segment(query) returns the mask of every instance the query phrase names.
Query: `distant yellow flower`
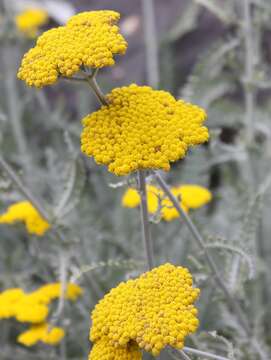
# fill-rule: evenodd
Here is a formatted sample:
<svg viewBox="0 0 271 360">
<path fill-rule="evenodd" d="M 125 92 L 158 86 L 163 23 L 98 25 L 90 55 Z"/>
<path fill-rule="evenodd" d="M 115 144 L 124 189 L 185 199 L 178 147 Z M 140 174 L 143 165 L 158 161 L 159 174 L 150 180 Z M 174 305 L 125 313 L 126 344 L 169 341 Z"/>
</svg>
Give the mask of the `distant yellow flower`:
<svg viewBox="0 0 271 360">
<path fill-rule="evenodd" d="M 147 185 L 147 201 L 148 209 L 149 213 L 153 214 L 158 211 L 159 205 L 159 197 L 162 198 L 163 194 L 163 193 L 160 189 L 156 187 L 151 185 Z M 125 207 L 132 208 L 136 207 L 140 205 L 140 196 L 139 192 L 135 189 L 133 188 L 129 188 L 125 193 L 123 196 L 122 201 L 122 205 Z"/>
<path fill-rule="evenodd" d="M 181 186 L 171 188 L 173 195 L 180 199 L 180 205 L 186 212 L 192 209 L 199 208 L 211 201 L 212 197 L 211 192 L 207 189 L 201 186 L 197 185 L 179 185 Z M 146 189 L 147 191 L 147 198 L 148 210 L 150 214 L 154 214 L 160 209 L 161 216 L 163 220 L 170 221 L 180 216 L 179 215 L 173 204 L 165 195 L 162 190 L 152 185 L 147 185 Z M 122 205 L 125 207 L 132 208 L 136 207 L 140 205 L 140 196 L 138 190 L 131 188 L 129 188 L 124 194 L 122 198 Z"/>
<path fill-rule="evenodd" d="M 30 86 L 41 87 L 55 83 L 59 76 L 71 77 L 80 70 L 81 65 L 92 68 L 99 68 L 114 65 L 114 54 L 123 54 L 126 52 L 127 44 L 124 38 L 119 32 L 119 28 L 115 25 L 120 18 L 120 14 L 114 11 L 96 11 L 80 13 L 70 18 L 66 26 L 55 28 L 45 32 L 38 38 L 36 46 L 28 51 L 25 55 L 18 73 L 18 78 L 25 81 Z"/>
<path fill-rule="evenodd" d="M 1 319 L 14 317 L 18 322 L 27 322 L 35 324 L 43 323 L 47 318 L 49 311 L 48 305 L 55 299 L 60 297 L 61 293 L 61 283 L 53 283 L 45 285 L 30 293 L 26 293 L 19 289 L 9 289 L 1 293 L 0 294 L 0 317 Z M 74 301 L 80 296 L 82 295 L 83 291 L 77 284 L 69 283 L 66 289 L 65 298 Z"/>
<path fill-rule="evenodd" d="M 49 324 L 45 323 L 41 323 L 43 324 L 33 325 L 30 328 L 30 329 L 20 334 L 17 339 L 18 342 L 26 346 L 32 346 L 36 344 L 36 343 L 40 341 L 49 345 L 55 345 L 59 343 L 62 339 L 64 337 L 65 333 L 63 329 L 59 327 L 55 327 L 49 328 Z"/>
<path fill-rule="evenodd" d="M 179 195 L 181 198 L 182 203 L 188 208 L 191 209 L 196 209 L 201 207 L 206 204 L 212 200 L 212 193 L 207 189 L 201 186 L 192 184 L 183 184 L 176 188 L 177 196 Z"/>
<path fill-rule="evenodd" d="M 23 201 L 14 204 L 10 206 L 6 212 L 0 216 L 0 223 L 11 224 L 18 222 L 24 222 L 28 232 L 31 234 L 35 234 L 41 236 L 51 227 L 41 216 L 38 212 L 32 205 L 29 201 Z"/>
<path fill-rule="evenodd" d="M 198 326 L 197 311 L 193 304 L 199 295 L 199 289 L 192 287 L 192 277 L 188 269 L 170 264 L 165 264 L 141 275 L 136 279 L 121 283 L 107 294 L 96 306 L 92 313 L 92 327 L 90 333 L 90 340 L 94 342 L 93 355 L 89 354 L 91 360 L 99 359 L 104 360 L 108 359 L 107 353 L 114 347 L 120 351 L 123 359 L 132 359 L 127 351 L 128 345 L 136 343 L 138 347 L 152 353 L 155 356 L 159 355 L 160 351 L 168 345 L 181 350 L 184 345 L 184 340 L 186 336 L 196 331 Z M 141 358 L 135 346 L 136 360 Z M 104 347 L 105 342 L 109 345 Z"/>
<path fill-rule="evenodd" d="M 28 9 L 19 14 L 15 17 L 15 22 L 18 29 L 20 31 L 29 37 L 33 37 L 37 36 L 39 27 L 43 26 L 44 25 L 48 22 L 48 14 L 45 10 L 32 8 L 34 9 Z"/>
<path fill-rule="evenodd" d="M 134 84 L 129 86 L 114 89 L 108 96 L 109 106 L 101 106 L 101 109 L 89 115 L 83 119 L 83 131 L 81 137 L 81 149 L 87 156 L 93 156 L 98 164 L 108 165 L 108 170 L 116 175 L 126 175 L 136 170 L 143 169 L 162 169 L 166 171 L 170 170 L 170 164 L 184 157 L 188 148 L 194 145 L 200 144 L 208 140 L 208 129 L 201 124 L 205 121 L 206 115 L 204 110 L 195 105 L 189 104 L 181 100 L 176 100 L 168 92 L 155 90 L 147 86 L 138 86 Z"/>
<path fill-rule="evenodd" d="M 48 304 L 55 299 L 60 297 L 61 293 L 61 284 L 59 283 L 50 283 L 52 284 L 47 284 L 41 287 L 37 290 L 33 292 L 32 292 L 30 296 L 37 301 L 42 302 L 40 303 Z M 74 301 L 80 296 L 82 295 L 83 291 L 81 287 L 76 284 L 70 283 L 68 283 L 66 289 L 65 298 Z"/>
<path fill-rule="evenodd" d="M 89 360 L 142 360 L 142 354 L 138 346 L 134 341 L 122 347 L 116 347 L 110 344 L 109 339 L 105 337 L 94 344 L 91 351 L 89 355 Z"/>
</svg>

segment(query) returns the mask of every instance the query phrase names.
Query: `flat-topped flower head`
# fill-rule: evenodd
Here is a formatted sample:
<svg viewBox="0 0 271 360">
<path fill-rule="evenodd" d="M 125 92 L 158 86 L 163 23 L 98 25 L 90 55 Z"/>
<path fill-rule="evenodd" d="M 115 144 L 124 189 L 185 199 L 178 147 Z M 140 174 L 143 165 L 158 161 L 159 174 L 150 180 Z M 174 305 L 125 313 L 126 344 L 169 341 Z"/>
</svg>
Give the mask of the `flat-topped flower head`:
<svg viewBox="0 0 271 360">
<path fill-rule="evenodd" d="M 180 205 L 186 213 L 191 209 L 196 209 L 201 207 L 210 202 L 212 198 L 212 195 L 210 191 L 202 186 L 190 184 L 185 185 L 175 186 L 170 189 L 174 196 L 180 199 Z M 161 217 L 163 220 L 170 221 L 180 217 L 178 212 L 169 198 L 165 196 L 164 192 L 160 189 L 155 186 L 151 185 L 147 185 L 146 189 L 147 191 L 147 201 L 148 211 L 150 214 L 154 214 L 160 210 Z M 128 188 L 124 194 L 122 198 L 122 204 L 124 207 L 133 208 L 140 206 L 140 195 L 137 189 L 132 188 Z"/>
<path fill-rule="evenodd" d="M 119 32 L 119 28 L 115 25 L 120 17 L 119 13 L 112 11 L 93 11 L 80 13 L 70 18 L 66 25 L 46 31 L 38 39 L 35 47 L 29 50 L 25 55 L 18 73 L 18 78 L 25 81 L 30 86 L 41 87 L 55 83 L 59 76 L 71 77 L 80 70 L 82 66 L 93 68 L 99 68 L 114 65 L 114 54 L 123 54 L 126 52 L 127 44 L 124 38 Z"/>
<path fill-rule="evenodd" d="M 18 29 L 21 32 L 28 37 L 34 37 L 38 35 L 38 31 L 41 26 L 45 25 L 48 21 L 48 14 L 45 10 L 37 8 L 30 8 L 18 14 L 15 18 L 15 22 Z"/>
<path fill-rule="evenodd" d="M 98 341 L 93 346 L 91 351 L 89 355 L 89 360 L 142 360 L 142 354 L 137 344 L 133 342 L 121 347 L 116 347 L 111 344 L 108 338 L 104 337 Z"/>
<path fill-rule="evenodd" d="M 22 222 L 26 225 L 27 231 L 31 234 L 35 234 L 41 237 L 50 227 L 46 220 L 44 220 L 37 210 L 33 207 L 31 203 L 27 201 L 23 201 L 14 204 L 10 206 L 4 214 L 0 215 L 0 224 L 13 224 L 18 222 Z"/>
<path fill-rule="evenodd" d="M 110 291 L 96 306 L 92 313 L 92 327 L 90 333 L 90 338 L 97 346 L 102 341 L 106 340 L 109 345 L 117 348 L 124 349 L 131 343 L 137 343 L 138 347 L 152 353 L 156 357 L 162 349 L 169 345 L 175 348 L 182 349 L 184 345 L 184 340 L 186 336 L 196 331 L 198 326 L 197 311 L 193 304 L 199 295 L 199 289 L 192 288 L 192 277 L 188 269 L 182 267 L 169 264 L 165 264 L 143 274 L 137 279 L 121 283 L 115 288 Z M 100 357 L 101 360 L 110 359 L 106 357 Z"/>
<path fill-rule="evenodd" d="M 147 86 L 138 86 L 134 84 L 127 87 L 116 88 L 107 96 L 109 105 L 89 115 L 83 119 L 83 131 L 81 137 L 81 149 L 87 156 L 93 156 L 97 163 L 107 165 L 109 171 L 117 175 L 125 175 L 140 169 L 162 169 L 166 171 L 170 170 L 170 164 L 184 157 L 188 148 L 194 145 L 200 144 L 208 140 L 208 129 L 202 125 L 206 117 L 204 110 L 195 105 L 189 104 L 181 100 L 177 100 L 167 92 L 155 90 Z"/>
<path fill-rule="evenodd" d="M 58 327 L 51 327 L 46 323 L 42 323 L 37 325 L 32 325 L 29 329 L 19 335 L 17 339 L 18 342 L 26 346 L 32 346 L 39 342 L 42 342 L 49 345 L 55 345 L 59 343 L 63 338 L 65 334 L 65 332 L 62 328 Z"/>
</svg>

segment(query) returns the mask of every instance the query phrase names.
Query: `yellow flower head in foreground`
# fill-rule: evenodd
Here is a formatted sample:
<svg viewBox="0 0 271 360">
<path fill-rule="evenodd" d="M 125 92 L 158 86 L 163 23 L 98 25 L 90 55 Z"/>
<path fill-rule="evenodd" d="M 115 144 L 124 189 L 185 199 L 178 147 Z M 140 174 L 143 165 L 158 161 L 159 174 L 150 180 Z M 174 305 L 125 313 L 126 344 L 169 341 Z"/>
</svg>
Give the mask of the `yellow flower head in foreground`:
<svg viewBox="0 0 271 360">
<path fill-rule="evenodd" d="M 25 35 L 29 37 L 33 37 L 37 36 L 39 27 L 45 25 L 48 21 L 48 13 L 45 11 L 41 9 L 36 9 L 32 8 L 34 9 L 29 9 L 24 11 L 16 16 L 15 20 L 18 30 L 25 34 Z"/>
<path fill-rule="evenodd" d="M 166 171 L 170 170 L 170 163 L 178 160 L 184 157 L 187 150 L 190 146 L 200 144 L 208 140 L 208 129 L 202 125 L 206 117 L 204 110 L 195 105 L 189 104 L 181 100 L 177 100 L 167 92 L 155 90 L 147 86 L 138 86 L 133 84 L 127 87 L 115 88 L 108 96 L 109 105 L 89 115 L 82 120 L 84 128 L 81 137 L 81 149 L 87 156 L 93 156 L 98 164 L 108 165 L 108 170 L 117 175 L 126 175 L 138 169 L 162 169 Z"/>
<path fill-rule="evenodd" d="M 20 334 L 17 339 L 19 343 L 20 343 L 26 346 L 32 346 L 36 344 L 36 343 L 40 341 L 49 345 L 55 345 L 59 343 L 62 339 L 64 337 L 65 333 L 63 329 L 59 327 L 55 327 L 49 328 L 49 325 L 46 323 L 41 323 L 43 324 L 34 325 L 30 327 L 30 329 Z"/>
<path fill-rule="evenodd" d="M 199 208 L 211 201 L 212 197 L 211 192 L 207 189 L 201 186 L 197 185 L 183 185 L 171 188 L 173 195 L 180 199 L 180 204 L 185 212 L 191 209 Z M 169 221 L 173 220 L 179 216 L 179 214 L 175 208 L 173 204 L 165 195 L 162 190 L 156 187 L 151 185 L 147 185 L 147 198 L 148 210 L 150 214 L 155 214 L 160 208 L 161 216 L 164 220 Z M 136 189 L 130 188 L 124 193 L 122 200 L 122 204 L 124 207 L 133 208 L 140 206 L 140 197 L 139 193 Z"/>
<path fill-rule="evenodd" d="M 138 347 L 152 353 L 156 357 L 162 349 L 169 345 L 179 349 L 183 349 L 185 337 L 191 333 L 195 332 L 198 326 L 197 311 L 193 304 L 199 294 L 199 289 L 192 288 L 192 276 L 186 268 L 179 267 L 169 264 L 165 264 L 141 275 L 139 278 L 122 283 L 108 293 L 96 306 L 92 313 L 92 319 L 93 323 L 89 338 L 94 342 L 94 352 L 98 353 L 98 347 L 100 350 L 100 360 L 105 360 L 110 358 L 106 355 L 108 350 L 102 350 L 102 344 L 108 341 L 108 349 L 113 346 L 116 349 L 128 349 L 130 344 L 137 343 Z M 97 355 L 92 357 L 90 354 L 91 360 L 98 359 Z"/>
<path fill-rule="evenodd" d="M 28 232 L 31 234 L 35 234 L 41 236 L 51 227 L 41 216 L 38 212 L 32 205 L 29 201 L 24 201 L 20 202 L 14 204 L 9 207 L 6 213 L 0 215 L 0 224 L 3 223 L 8 224 L 12 224 L 16 222 L 24 222 Z"/>
<path fill-rule="evenodd" d="M 115 25 L 120 17 L 119 13 L 112 11 L 93 11 L 80 13 L 72 17 L 65 26 L 55 28 L 45 32 L 38 38 L 36 46 L 28 51 L 25 55 L 18 73 L 18 78 L 25 81 L 30 86 L 41 87 L 55 83 L 57 80 L 58 76 L 72 77 L 83 66 L 94 68 L 100 68 L 114 64 L 114 54 L 123 54 L 126 52 L 127 44 L 124 38 L 119 32 L 119 28 Z"/>
</svg>

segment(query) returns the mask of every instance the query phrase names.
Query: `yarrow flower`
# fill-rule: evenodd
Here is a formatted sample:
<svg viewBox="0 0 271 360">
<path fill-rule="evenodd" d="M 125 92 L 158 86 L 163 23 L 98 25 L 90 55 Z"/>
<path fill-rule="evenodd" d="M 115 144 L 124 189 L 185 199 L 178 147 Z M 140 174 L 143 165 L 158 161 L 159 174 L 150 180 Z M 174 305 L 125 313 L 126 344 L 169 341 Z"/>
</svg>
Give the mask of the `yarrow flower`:
<svg viewBox="0 0 271 360">
<path fill-rule="evenodd" d="M 120 14 L 114 11 L 93 11 L 80 13 L 70 18 L 66 25 L 46 31 L 38 38 L 36 46 L 28 51 L 24 56 L 21 66 L 18 72 L 18 78 L 25 81 L 30 86 L 41 87 L 55 83 L 57 80 L 58 76 L 71 77 L 83 66 L 93 68 L 100 68 L 114 65 L 114 54 L 123 54 L 126 52 L 127 44 L 124 38 L 119 32 L 119 28 L 115 25 L 120 18 Z"/>
<path fill-rule="evenodd" d="M 168 345 L 181 350 L 184 345 L 184 340 L 186 336 L 196 331 L 198 326 L 197 311 L 193 304 L 199 295 L 199 289 L 192 287 L 192 277 L 188 269 L 170 264 L 165 264 L 141 275 L 136 279 L 121 283 L 107 294 L 96 306 L 92 313 L 92 327 L 90 333 L 90 339 L 94 344 L 89 360 L 102 360 L 122 358 L 127 359 L 133 359 L 131 351 L 135 352 L 135 359 L 141 359 L 139 349 L 144 349 L 156 356 Z"/>
<path fill-rule="evenodd" d="M 44 25 L 48 22 L 48 14 L 45 10 L 36 8 L 32 8 L 34 9 L 28 9 L 18 14 L 15 18 L 15 22 L 18 29 L 20 31 L 26 35 L 27 36 L 32 38 L 36 36 L 37 36 L 39 27 L 43 26 Z"/>
<path fill-rule="evenodd" d="M 196 209 L 201 207 L 211 201 L 212 195 L 210 191 L 202 186 L 189 184 L 183 184 L 183 185 L 172 187 L 171 191 L 173 195 L 180 199 L 180 205 L 186 213 L 191 209 Z M 172 202 L 165 196 L 164 192 L 160 189 L 152 185 L 147 185 L 147 198 L 148 212 L 151 214 L 155 214 L 160 210 L 161 218 L 167 221 L 173 220 L 179 216 L 178 212 L 175 208 Z M 122 198 L 122 204 L 124 207 L 133 208 L 140 206 L 140 195 L 137 189 L 132 188 L 128 188 L 124 194 Z"/>
<path fill-rule="evenodd" d="M 22 201 L 11 205 L 8 209 L 4 214 L 0 215 L 0 224 L 13 224 L 17 222 L 22 222 L 26 225 L 27 231 L 31 234 L 35 234 L 41 237 L 50 227 L 46 220 L 44 220 L 37 210 L 33 207 L 31 203 L 27 201 Z"/>
<path fill-rule="evenodd" d="M 177 100 L 167 92 L 155 90 L 147 86 L 138 86 L 134 84 L 127 87 L 115 88 L 107 97 L 109 105 L 100 107 L 101 109 L 83 118 L 83 129 L 81 137 L 81 146 L 82 152 L 89 156 L 93 156 L 98 164 L 108 165 L 108 170 L 116 175 L 125 175 L 140 169 L 162 169 L 166 171 L 170 170 L 170 163 L 178 160 L 184 157 L 188 148 L 194 145 L 200 144 L 208 140 L 208 129 L 201 124 L 205 121 L 206 115 L 204 110 L 195 105 L 186 103 L 182 100 Z"/>
<path fill-rule="evenodd" d="M 46 320 L 49 313 L 49 304 L 54 300 L 61 296 L 61 283 L 53 283 L 45 285 L 30 293 L 25 293 L 21 288 L 8 289 L 0 293 L 0 319 L 14 318 L 20 322 L 33 324 L 30 329 L 18 336 L 18 341 L 28 346 L 31 346 L 40 341 L 53 345 L 60 341 L 64 335 L 63 329 L 59 328 L 53 328 L 49 330 Z M 65 298 L 74 301 L 80 296 L 81 296 L 83 291 L 82 288 L 75 284 L 69 283 L 66 287 Z"/>
<path fill-rule="evenodd" d="M 62 328 L 58 327 L 52 327 L 51 329 L 47 323 L 41 323 L 43 324 L 33 325 L 30 328 L 30 329 L 22 333 L 18 336 L 18 342 L 26 346 L 31 346 L 35 345 L 39 341 L 49 345 L 55 345 L 59 343 L 61 341 L 65 334 L 65 332 Z"/>
</svg>

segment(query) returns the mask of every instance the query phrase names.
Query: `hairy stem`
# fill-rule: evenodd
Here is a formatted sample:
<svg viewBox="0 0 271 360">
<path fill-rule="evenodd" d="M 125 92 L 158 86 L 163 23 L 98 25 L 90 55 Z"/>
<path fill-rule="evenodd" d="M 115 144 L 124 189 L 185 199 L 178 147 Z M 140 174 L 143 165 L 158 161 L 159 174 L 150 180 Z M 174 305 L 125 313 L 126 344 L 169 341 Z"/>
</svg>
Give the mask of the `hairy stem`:
<svg viewBox="0 0 271 360">
<path fill-rule="evenodd" d="M 42 206 L 40 202 L 29 190 L 23 183 L 12 168 L 11 167 L 0 154 L 0 165 L 5 172 L 20 191 L 32 204 L 38 211 L 46 221 L 50 223 L 51 222 L 51 218 L 46 209 Z"/>
<path fill-rule="evenodd" d="M 245 114 L 245 119 L 246 133 L 247 143 L 250 144 L 253 139 L 254 131 L 254 113 L 255 93 L 253 83 L 254 66 L 253 35 L 252 23 L 251 10 L 251 0 L 243 0 L 244 18 L 244 28 L 245 50 L 245 77 L 244 82 L 245 104 L 246 109 Z"/>
<path fill-rule="evenodd" d="M 157 38 L 156 34 L 157 34 L 155 23 L 154 2 L 153 0 L 141 0 L 144 23 L 144 30 L 145 50 L 146 54 L 147 76 L 147 80 L 148 84 L 157 89 L 159 82 L 159 72 L 158 53 Z"/>
<path fill-rule="evenodd" d="M 88 83 L 91 88 L 102 105 L 107 105 L 109 104 L 108 101 L 103 93 L 96 80 L 96 76 L 98 72 L 99 69 L 95 69 L 91 74 L 88 74 L 85 70 L 83 73 L 85 79 Z"/>
<path fill-rule="evenodd" d="M 61 316 L 64 310 L 65 304 L 65 295 L 67 287 L 67 278 L 68 258 L 68 254 L 64 251 L 61 249 L 59 253 L 59 278 L 61 286 L 60 293 L 60 295 L 58 303 L 57 308 L 50 321 L 50 326 L 54 326 L 57 322 L 58 320 Z"/>
<path fill-rule="evenodd" d="M 194 355 L 198 355 L 203 357 L 206 358 L 218 360 L 229 360 L 228 358 L 207 352 L 203 351 L 188 347 L 184 347 L 183 350 L 185 353 L 189 353 Z"/>
<path fill-rule="evenodd" d="M 143 170 L 139 170 L 138 173 L 139 190 L 140 194 L 141 202 L 141 217 L 142 231 L 142 235 L 143 243 L 145 250 L 147 265 L 149 270 L 153 268 L 154 264 L 153 255 L 153 247 L 150 230 L 149 224 L 148 213 L 147 202 L 146 185 L 145 174 Z"/>
<path fill-rule="evenodd" d="M 52 229 L 55 235 L 62 243 L 63 244 L 66 242 L 65 237 L 65 235 L 58 229 L 54 223 L 49 211 L 42 205 L 40 201 L 23 183 L 12 168 L 11 167 L 0 154 L 0 166 L 9 177 L 10 179 L 15 185 L 18 188 L 22 195 L 24 195 L 26 199 L 30 201 L 31 203 L 41 215 L 52 227 Z"/>
</svg>

